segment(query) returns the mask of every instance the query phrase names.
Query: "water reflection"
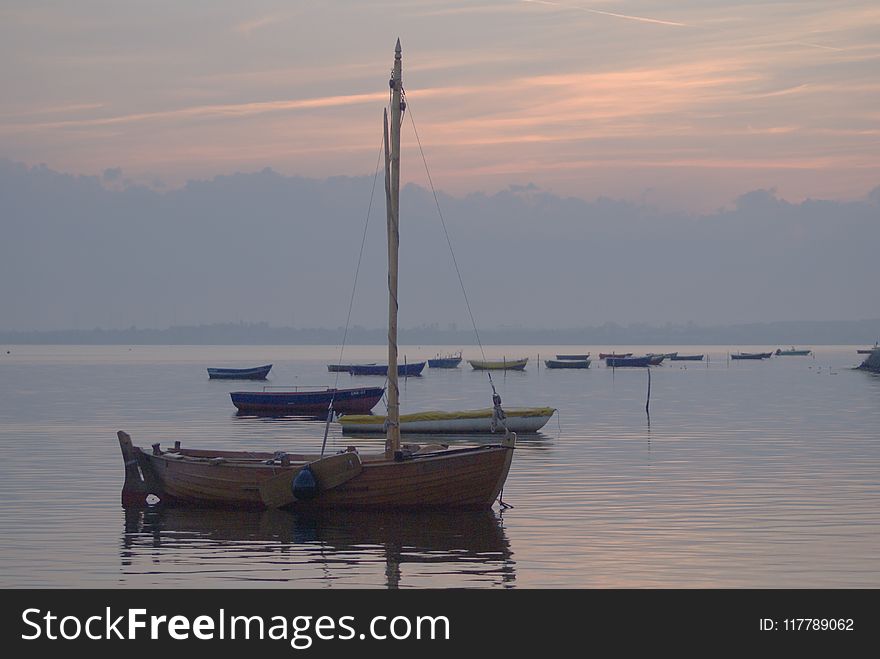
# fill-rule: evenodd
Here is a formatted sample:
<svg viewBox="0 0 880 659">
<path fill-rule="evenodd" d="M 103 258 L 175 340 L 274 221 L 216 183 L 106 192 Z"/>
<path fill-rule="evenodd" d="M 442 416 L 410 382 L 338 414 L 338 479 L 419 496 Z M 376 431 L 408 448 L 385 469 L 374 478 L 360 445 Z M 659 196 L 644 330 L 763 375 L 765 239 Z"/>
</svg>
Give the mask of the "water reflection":
<svg viewBox="0 0 880 659">
<path fill-rule="evenodd" d="M 515 586 L 515 565 L 500 513 L 493 511 L 467 512 L 329 512 L 302 514 L 278 510 L 255 512 L 157 507 L 145 510 L 125 509 L 120 554 L 123 571 L 131 576 L 185 574 L 187 582 L 207 583 L 224 577 L 227 561 L 234 572 L 228 578 L 308 587 L 378 585 L 391 589 L 402 587 Z M 241 560 L 248 560 L 250 575 L 242 575 Z M 144 569 L 144 561 L 150 563 L 149 571 Z"/>
<path fill-rule="evenodd" d="M 452 446 L 466 446 L 499 444 L 504 438 L 503 432 L 491 433 L 459 433 L 455 434 L 435 433 L 417 433 L 407 432 L 402 434 L 401 441 L 405 444 L 413 444 L 423 446 L 441 445 Z M 517 446 L 526 446 L 538 449 L 551 447 L 553 442 L 554 438 L 542 432 L 538 431 L 533 433 L 517 433 Z M 384 436 L 380 433 L 363 433 L 347 432 L 342 435 L 345 440 L 356 440 L 360 441 L 380 439 L 384 442 Z"/>
</svg>

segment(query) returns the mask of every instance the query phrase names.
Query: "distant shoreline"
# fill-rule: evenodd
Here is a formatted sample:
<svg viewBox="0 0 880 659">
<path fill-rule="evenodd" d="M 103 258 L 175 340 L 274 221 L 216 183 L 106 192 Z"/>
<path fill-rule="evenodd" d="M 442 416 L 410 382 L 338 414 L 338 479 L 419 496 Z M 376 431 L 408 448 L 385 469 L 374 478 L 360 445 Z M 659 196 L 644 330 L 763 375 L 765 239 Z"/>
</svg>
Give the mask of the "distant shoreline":
<svg viewBox="0 0 880 659">
<path fill-rule="evenodd" d="M 643 324 L 619 325 L 610 323 L 594 327 L 559 329 L 494 328 L 480 331 L 480 341 L 485 345 L 808 345 L 873 345 L 880 337 L 880 319 L 842 321 L 792 321 L 706 327 L 693 324 L 654 326 Z M 141 329 L 135 328 L 108 330 L 0 331 L 0 344 L 11 345 L 338 345 L 343 341 L 344 329 L 272 327 L 265 323 L 230 323 L 158 329 Z M 476 345 L 475 332 L 452 327 L 445 329 L 430 325 L 400 330 L 399 343 L 407 345 L 442 345 L 463 346 Z M 350 345 L 384 345 L 387 340 L 386 329 L 349 328 L 345 342 Z"/>
</svg>

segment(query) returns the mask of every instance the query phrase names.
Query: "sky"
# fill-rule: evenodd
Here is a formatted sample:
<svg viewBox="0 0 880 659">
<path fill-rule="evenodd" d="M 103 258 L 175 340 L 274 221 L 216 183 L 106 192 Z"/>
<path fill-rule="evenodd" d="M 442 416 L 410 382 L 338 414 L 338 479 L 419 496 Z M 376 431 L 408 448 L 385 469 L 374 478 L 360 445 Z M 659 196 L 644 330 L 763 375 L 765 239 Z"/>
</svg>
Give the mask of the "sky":
<svg viewBox="0 0 880 659">
<path fill-rule="evenodd" d="M 401 326 L 471 324 L 439 217 L 445 217 L 466 290 L 480 327 L 584 328 L 609 322 L 718 324 L 876 318 L 880 261 L 880 3 L 872 2 L 560 1 L 413 2 L 62 1 L 1 1 L 0 15 L 0 330 L 124 328 L 245 321 L 297 327 L 342 327 L 353 288 L 358 296 L 351 323 L 380 328 L 387 320 L 382 186 L 375 184 L 395 41 L 402 40 L 407 110 L 403 128 L 401 219 Z M 363 268 L 357 268 L 362 235 L 365 239 Z"/>
<path fill-rule="evenodd" d="M 291 2 L 214 0 L 133 2 L 82 0 L 76 2 L 3 0 L 0 11 L 0 157 L 67 173 L 100 176 L 107 170 L 119 171 L 121 180 L 160 190 L 179 189 L 188 181 L 270 168 L 283 175 L 315 178 L 370 175 L 374 170 L 395 40 L 401 38 L 410 118 L 404 129 L 403 182 L 428 183 L 417 145 L 420 140 L 434 185 L 450 194 L 495 193 L 514 185 L 535 185 L 553 194 L 591 200 L 601 197 L 648 203 L 668 211 L 704 213 L 731 206 L 741 194 L 767 188 L 793 204 L 811 198 L 845 201 L 864 198 L 880 181 L 880 3 L 869 1 L 728 2 L 717 0 L 597 0 L 589 2 L 538 0 L 459 1 Z"/>
</svg>

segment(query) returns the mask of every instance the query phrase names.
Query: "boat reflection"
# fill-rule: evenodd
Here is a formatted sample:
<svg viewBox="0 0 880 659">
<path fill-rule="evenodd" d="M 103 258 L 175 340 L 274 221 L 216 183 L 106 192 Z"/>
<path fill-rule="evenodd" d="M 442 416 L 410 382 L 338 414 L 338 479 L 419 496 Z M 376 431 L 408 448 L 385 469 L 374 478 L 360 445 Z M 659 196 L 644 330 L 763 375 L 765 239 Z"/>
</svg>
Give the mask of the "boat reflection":
<svg viewBox="0 0 880 659">
<path fill-rule="evenodd" d="M 407 432 L 402 434 L 402 444 L 423 446 L 444 445 L 452 447 L 497 444 L 504 438 L 504 432 L 490 433 L 421 433 Z M 517 433 L 516 448 L 552 448 L 554 437 L 538 430 L 532 433 Z M 384 436 L 374 433 L 364 433 L 352 432 L 343 434 L 344 441 L 350 443 L 355 439 L 359 442 L 374 441 L 384 441 Z"/>
<path fill-rule="evenodd" d="M 273 582 L 294 587 L 346 587 L 372 585 L 393 589 L 400 587 L 447 587 L 458 582 L 465 587 L 513 587 L 515 580 L 515 565 L 500 513 L 494 511 L 458 512 L 344 512 L 298 514 L 280 510 L 257 512 L 159 507 L 152 509 L 126 509 L 120 551 L 123 570 L 132 578 L 186 570 L 190 578 L 204 572 L 206 583 L 215 580 L 221 572 L 223 580 Z"/>
</svg>

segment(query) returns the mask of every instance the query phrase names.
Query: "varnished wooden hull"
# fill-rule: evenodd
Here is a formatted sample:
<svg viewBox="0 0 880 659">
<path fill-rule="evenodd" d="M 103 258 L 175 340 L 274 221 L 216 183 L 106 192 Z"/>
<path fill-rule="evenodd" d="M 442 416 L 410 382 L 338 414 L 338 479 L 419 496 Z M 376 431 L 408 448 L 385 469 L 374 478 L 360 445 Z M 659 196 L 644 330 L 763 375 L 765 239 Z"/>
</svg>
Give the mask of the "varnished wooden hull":
<svg viewBox="0 0 880 659">
<path fill-rule="evenodd" d="M 295 510 L 348 509 L 382 510 L 387 509 L 488 509 L 498 497 L 508 474 L 513 454 L 513 446 L 489 445 L 413 456 L 399 461 L 364 457 L 362 473 L 339 486 L 319 493 L 313 500 L 293 502 L 290 507 Z M 126 484 L 123 489 L 123 505 L 143 505 L 147 495 L 153 494 L 166 504 L 260 509 L 265 507 L 260 495 L 260 484 L 279 474 L 289 472 L 292 481 L 302 467 L 318 456 L 290 456 L 291 465 L 267 464 L 274 455 L 263 453 L 190 451 L 148 452 L 128 444 L 128 450 L 121 435 L 120 442 L 126 464 Z M 140 468 L 140 483 L 127 467 L 133 458 Z"/>
</svg>

